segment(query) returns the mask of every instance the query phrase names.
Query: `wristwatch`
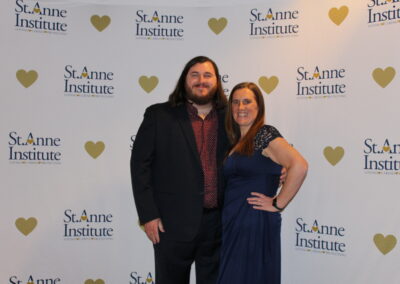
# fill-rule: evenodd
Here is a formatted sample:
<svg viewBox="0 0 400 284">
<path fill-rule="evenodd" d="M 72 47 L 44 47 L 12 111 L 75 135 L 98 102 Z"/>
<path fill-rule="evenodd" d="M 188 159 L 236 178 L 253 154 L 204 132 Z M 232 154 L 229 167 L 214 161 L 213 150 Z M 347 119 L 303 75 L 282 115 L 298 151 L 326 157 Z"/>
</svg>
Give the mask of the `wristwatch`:
<svg viewBox="0 0 400 284">
<path fill-rule="evenodd" d="M 283 212 L 284 208 L 280 208 L 277 204 L 277 198 L 275 197 L 272 202 L 272 206 L 277 209 L 277 210 L 281 212 L 282 210 Z"/>
</svg>

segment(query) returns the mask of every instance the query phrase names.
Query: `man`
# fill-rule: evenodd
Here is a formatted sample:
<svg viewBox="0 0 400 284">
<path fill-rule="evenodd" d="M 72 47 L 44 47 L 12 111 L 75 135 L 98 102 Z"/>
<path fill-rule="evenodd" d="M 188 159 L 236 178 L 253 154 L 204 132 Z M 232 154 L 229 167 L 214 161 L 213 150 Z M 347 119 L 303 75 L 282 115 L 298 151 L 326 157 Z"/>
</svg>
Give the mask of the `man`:
<svg viewBox="0 0 400 284">
<path fill-rule="evenodd" d="M 168 102 L 151 106 L 146 110 L 143 121 L 137 133 L 132 152 L 131 171 L 133 190 L 138 215 L 148 237 L 154 243 L 156 280 L 158 284 L 181 284 L 189 283 L 191 264 L 195 262 L 197 284 L 211 284 L 216 283 L 218 272 L 219 253 L 221 229 L 220 212 L 222 197 L 222 188 L 221 167 L 227 147 L 227 141 L 224 129 L 224 109 L 226 105 L 226 99 L 216 64 L 208 57 L 200 56 L 194 58 L 187 63 Z"/>
</svg>

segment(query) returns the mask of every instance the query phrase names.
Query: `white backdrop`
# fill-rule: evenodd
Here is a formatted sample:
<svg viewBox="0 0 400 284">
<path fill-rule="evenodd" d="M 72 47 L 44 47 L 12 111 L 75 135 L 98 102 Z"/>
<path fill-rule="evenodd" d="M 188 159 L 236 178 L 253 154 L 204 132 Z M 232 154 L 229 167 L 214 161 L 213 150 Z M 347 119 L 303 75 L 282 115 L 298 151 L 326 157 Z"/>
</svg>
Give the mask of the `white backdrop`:
<svg viewBox="0 0 400 284">
<path fill-rule="evenodd" d="M 255 81 L 265 93 L 268 123 L 274 125 L 307 159 L 310 165 L 308 177 L 297 197 L 283 214 L 282 247 L 282 283 L 400 283 L 400 251 L 396 240 L 400 238 L 399 205 L 400 143 L 398 109 L 400 101 L 399 59 L 400 5 L 396 0 L 341 1 L 283 0 L 264 3 L 179 1 L 167 4 L 118 1 L 42 1 L 14 0 L 3 3 L 0 14 L 1 56 L 0 132 L 1 136 L 0 167 L 1 171 L 0 226 L 0 282 L 14 284 L 64 283 L 101 284 L 130 284 L 155 283 L 152 248 L 138 224 L 130 184 L 129 163 L 131 146 L 146 106 L 165 100 L 174 87 L 185 63 L 194 56 L 205 55 L 214 59 L 219 66 L 226 93 L 240 81 Z"/>
</svg>

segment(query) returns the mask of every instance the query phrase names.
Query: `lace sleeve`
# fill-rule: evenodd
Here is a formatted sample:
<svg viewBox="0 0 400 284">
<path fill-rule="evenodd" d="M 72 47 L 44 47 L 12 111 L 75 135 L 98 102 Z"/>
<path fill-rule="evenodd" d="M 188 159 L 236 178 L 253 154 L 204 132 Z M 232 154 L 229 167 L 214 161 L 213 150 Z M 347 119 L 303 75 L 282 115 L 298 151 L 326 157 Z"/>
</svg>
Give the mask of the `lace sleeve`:
<svg viewBox="0 0 400 284">
<path fill-rule="evenodd" d="M 278 130 L 274 127 L 270 125 L 265 125 L 260 128 L 255 138 L 255 150 L 262 150 L 268 147 L 269 143 L 276 138 L 281 137 L 283 137 L 282 136 Z"/>
</svg>

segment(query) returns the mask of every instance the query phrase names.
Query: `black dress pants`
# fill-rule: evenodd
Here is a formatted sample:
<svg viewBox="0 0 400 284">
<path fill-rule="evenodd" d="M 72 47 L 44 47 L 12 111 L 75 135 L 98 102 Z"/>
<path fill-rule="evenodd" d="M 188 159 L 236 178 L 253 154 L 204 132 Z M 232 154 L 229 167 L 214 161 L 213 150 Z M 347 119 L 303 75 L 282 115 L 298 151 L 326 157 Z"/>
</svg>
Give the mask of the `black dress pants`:
<svg viewBox="0 0 400 284">
<path fill-rule="evenodd" d="M 221 240 L 221 219 L 219 209 L 212 209 L 210 210 L 204 209 L 200 230 L 194 240 L 186 242 L 165 239 L 164 233 L 160 233 L 160 242 L 154 246 L 155 256 L 155 272 L 156 284 L 188 284 L 190 280 L 190 271 L 192 263 L 195 262 L 196 278 L 196 284 L 215 284 L 217 280 L 218 274 L 219 259 Z"/>
</svg>

